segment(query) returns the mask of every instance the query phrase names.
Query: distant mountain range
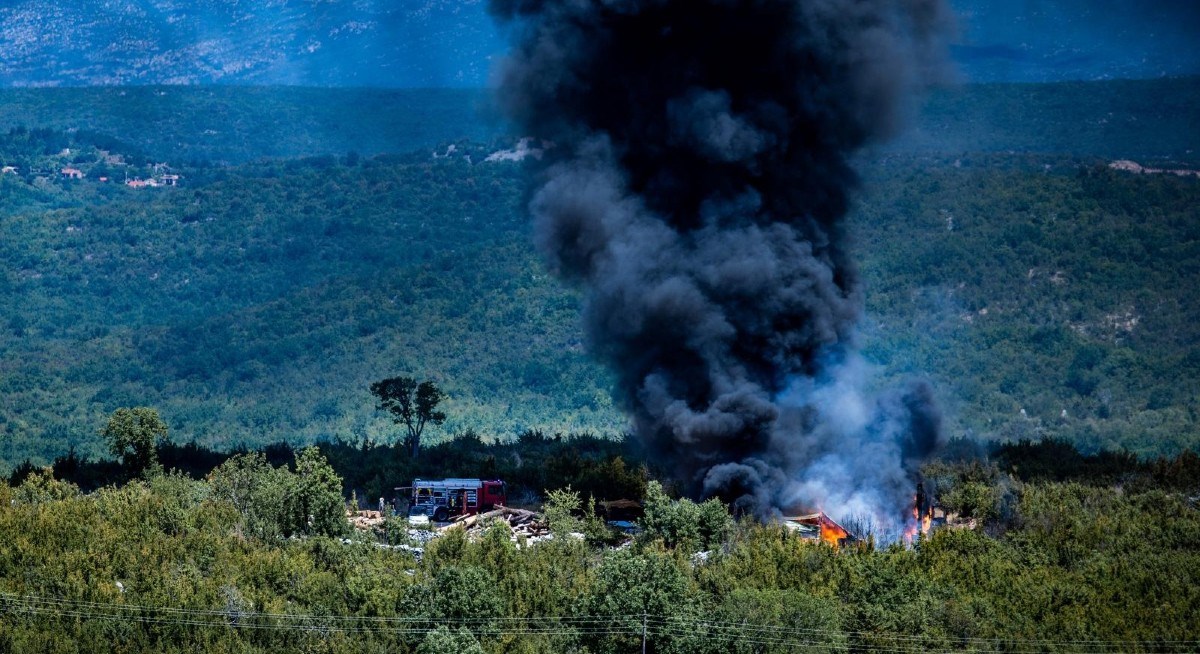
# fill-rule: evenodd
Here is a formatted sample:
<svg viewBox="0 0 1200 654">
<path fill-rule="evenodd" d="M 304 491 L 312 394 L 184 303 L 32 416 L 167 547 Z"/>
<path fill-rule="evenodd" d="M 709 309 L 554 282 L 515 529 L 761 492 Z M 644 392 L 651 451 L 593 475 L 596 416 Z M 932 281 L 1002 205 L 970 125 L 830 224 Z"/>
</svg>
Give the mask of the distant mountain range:
<svg viewBox="0 0 1200 654">
<path fill-rule="evenodd" d="M 0 87 L 154 84 L 223 84 L 416 87 L 480 87 L 486 85 L 493 60 L 502 55 L 506 45 L 486 12 L 486 0 L 72 0 L 7 0 L 0 5 Z M 1200 28 L 1200 3 L 1187 0 L 952 0 L 961 28 L 951 51 L 965 79 L 972 81 L 1041 81 L 1175 76 L 1200 73 L 1200 51 L 1191 45 Z"/>
<path fill-rule="evenodd" d="M 339 86 L 460 87 L 483 85 L 492 57 L 503 49 L 480 0 L 75 0 L 9 0 L 0 7 L 0 86 L 30 86 L 142 84 L 203 84 L 216 83 Z"/>
</svg>

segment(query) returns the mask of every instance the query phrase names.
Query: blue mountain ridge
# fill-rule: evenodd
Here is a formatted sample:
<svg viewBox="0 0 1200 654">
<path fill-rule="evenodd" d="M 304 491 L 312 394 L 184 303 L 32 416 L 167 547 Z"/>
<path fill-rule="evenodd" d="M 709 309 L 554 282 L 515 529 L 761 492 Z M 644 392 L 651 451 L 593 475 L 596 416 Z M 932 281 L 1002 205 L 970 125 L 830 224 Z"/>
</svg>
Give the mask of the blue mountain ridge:
<svg viewBox="0 0 1200 654">
<path fill-rule="evenodd" d="M 9 0 L 0 7 L 0 77 L 1 87 L 155 84 L 223 84 L 414 87 L 481 87 L 487 84 L 493 63 L 503 55 L 506 43 L 487 13 L 485 0 L 74 0 Z M 951 0 L 960 25 L 950 51 L 964 80 L 1033 82 L 1078 79 L 1149 78 L 1200 73 L 1200 50 L 1191 46 L 1200 29 L 1200 3 L 1187 0 Z"/>
</svg>

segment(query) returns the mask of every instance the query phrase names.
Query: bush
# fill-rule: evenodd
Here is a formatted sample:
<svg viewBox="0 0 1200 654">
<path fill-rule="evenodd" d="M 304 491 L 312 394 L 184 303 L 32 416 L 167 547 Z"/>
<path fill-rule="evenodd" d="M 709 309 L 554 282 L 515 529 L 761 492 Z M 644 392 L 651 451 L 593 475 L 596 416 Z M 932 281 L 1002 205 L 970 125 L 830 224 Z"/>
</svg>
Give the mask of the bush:
<svg viewBox="0 0 1200 654">
<path fill-rule="evenodd" d="M 641 522 L 643 543 L 659 539 L 669 548 L 682 547 L 693 550 L 706 550 L 720 546 L 732 529 L 733 522 L 725 505 L 714 498 L 698 504 L 686 498 L 673 502 L 665 493 L 659 481 L 652 481 L 647 484 L 644 507 L 646 512 Z"/>
</svg>

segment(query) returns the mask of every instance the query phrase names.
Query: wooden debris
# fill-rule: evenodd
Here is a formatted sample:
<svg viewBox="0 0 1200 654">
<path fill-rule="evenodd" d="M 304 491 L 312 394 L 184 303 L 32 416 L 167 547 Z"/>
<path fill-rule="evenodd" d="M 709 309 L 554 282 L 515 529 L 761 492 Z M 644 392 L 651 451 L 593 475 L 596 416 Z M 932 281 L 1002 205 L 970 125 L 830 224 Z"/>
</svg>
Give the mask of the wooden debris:
<svg viewBox="0 0 1200 654">
<path fill-rule="evenodd" d="M 356 529 L 362 531 L 370 531 L 377 527 L 382 527 L 386 517 L 382 512 L 371 510 L 360 510 L 347 513 L 347 517 L 352 526 Z"/>
<path fill-rule="evenodd" d="M 452 524 L 439 528 L 438 531 L 443 533 L 451 529 L 462 528 L 473 534 L 479 533 L 492 524 L 500 523 L 509 528 L 514 542 L 518 542 L 523 537 L 527 539 L 549 536 L 549 528 L 540 515 L 532 511 L 501 506 L 493 510 L 480 514 L 459 517 Z"/>
</svg>

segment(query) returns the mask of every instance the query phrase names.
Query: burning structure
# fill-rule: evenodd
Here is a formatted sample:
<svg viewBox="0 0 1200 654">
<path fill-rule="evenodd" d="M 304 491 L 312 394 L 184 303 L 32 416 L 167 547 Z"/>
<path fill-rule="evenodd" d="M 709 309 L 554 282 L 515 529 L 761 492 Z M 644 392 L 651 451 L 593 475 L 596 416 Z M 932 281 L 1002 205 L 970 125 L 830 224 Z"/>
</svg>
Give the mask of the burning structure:
<svg viewBox="0 0 1200 654">
<path fill-rule="evenodd" d="M 859 539 L 823 512 L 816 513 L 782 518 L 782 524 L 787 528 L 803 537 L 818 540 L 835 547 L 854 542 Z"/>
<path fill-rule="evenodd" d="M 895 130 L 908 95 L 938 77 L 949 12 L 941 0 L 490 0 L 491 10 L 509 32 L 514 47 L 498 71 L 498 96 L 505 112 L 526 135 L 554 144 L 540 160 L 530 200 L 537 244 L 553 272 L 583 289 L 585 327 L 591 351 L 616 372 L 615 397 L 654 456 L 670 465 L 692 496 L 718 496 L 765 519 L 818 506 L 900 523 L 912 496 L 914 467 L 938 440 L 940 419 L 929 388 L 920 382 L 892 393 L 871 397 L 863 391 L 870 367 L 858 356 L 855 333 L 863 298 L 843 225 L 856 179 L 849 157 Z"/>
</svg>

